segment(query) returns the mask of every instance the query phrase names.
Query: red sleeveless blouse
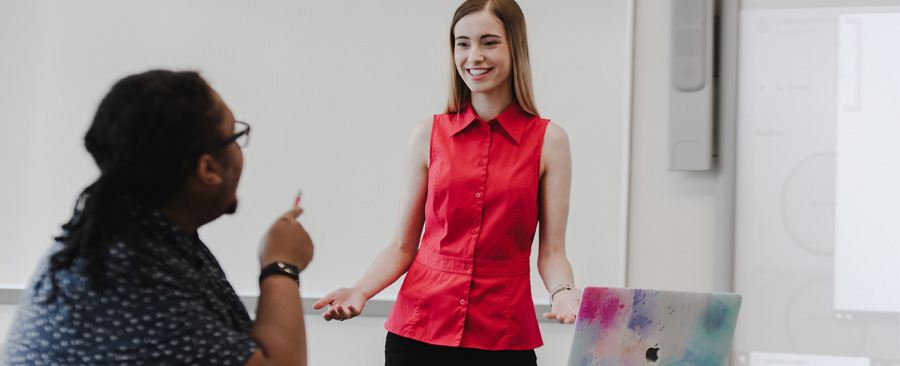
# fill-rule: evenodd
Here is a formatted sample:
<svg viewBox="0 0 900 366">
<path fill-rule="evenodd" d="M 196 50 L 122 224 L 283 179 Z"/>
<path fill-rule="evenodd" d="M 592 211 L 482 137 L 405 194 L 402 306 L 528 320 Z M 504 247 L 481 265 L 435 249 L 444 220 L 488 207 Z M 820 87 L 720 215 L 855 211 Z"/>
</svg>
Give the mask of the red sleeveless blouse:
<svg viewBox="0 0 900 366">
<path fill-rule="evenodd" d="M 496 350 L 530 350 L 542 345 L 530 288 L 529 258 L 538 220 L 541 149 L 548 120 L 529 115 L 515 101 L 495 119 L 487 122 L 480 120 L 469 105 L 457 114 L 435 115 L 432 130 L 424 233 L 416 256 L 410 267 L 385 326 L 387 330 L 398 335 L 435 345 Z"/>
</svg>

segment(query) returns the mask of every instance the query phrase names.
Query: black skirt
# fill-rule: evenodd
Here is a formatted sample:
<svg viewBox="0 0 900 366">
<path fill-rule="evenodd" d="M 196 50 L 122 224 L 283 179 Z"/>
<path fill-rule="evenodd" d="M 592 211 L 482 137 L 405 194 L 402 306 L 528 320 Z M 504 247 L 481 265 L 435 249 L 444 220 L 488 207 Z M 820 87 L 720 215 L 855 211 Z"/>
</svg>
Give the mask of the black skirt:
<svg viewBox="0 0 900 366">
<path fill-rule="evenodd" d="M 385 348 L 385 366 L 478 366 L 482 365 L 489 366 L 537 366 L 536 357 L 534 350 L 501 350 L 497 351 L 457 347 L 437 346 L 407 338 L 388 332 L 386 337 Z"/>
</svg>

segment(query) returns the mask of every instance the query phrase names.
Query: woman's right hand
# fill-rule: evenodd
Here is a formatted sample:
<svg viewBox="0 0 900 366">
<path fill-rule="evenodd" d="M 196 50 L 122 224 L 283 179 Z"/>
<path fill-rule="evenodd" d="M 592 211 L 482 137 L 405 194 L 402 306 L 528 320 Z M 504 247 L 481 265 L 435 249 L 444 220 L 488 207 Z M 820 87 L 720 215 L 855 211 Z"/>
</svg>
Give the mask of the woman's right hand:
<svg viewBox="0 0 900 366">
<path fill-rule="evenodd" d="M 261 267 L 279 261 L 297 266 L 299 271 L 303 271 L 312 259 L 314 250 L 312 241 L 309 235 L 303 227 L 296 219 L 304 210 L 298 207 L 285 213 L 275 221 L 262 241 L 259 256 Z"/>
<path fill-rule="evenodd" d="M 361 314 L 367 300 L 366 296 L 361 290 L 353 288 L 340 288 L 327 294 L 325 297 L 313 304 L 313 308 L 318 310 L 328 306 L 328 310 L 322 314 L 323 318 L 327 321 L 333 320 L 344 320 L 353 318 Z"/>
</svg>

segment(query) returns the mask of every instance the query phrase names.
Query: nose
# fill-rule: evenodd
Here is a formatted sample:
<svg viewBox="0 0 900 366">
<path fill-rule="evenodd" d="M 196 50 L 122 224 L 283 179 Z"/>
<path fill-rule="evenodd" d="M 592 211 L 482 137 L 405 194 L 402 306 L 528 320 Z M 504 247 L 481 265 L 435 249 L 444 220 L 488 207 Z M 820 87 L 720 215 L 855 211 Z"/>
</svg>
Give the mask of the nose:
<svg viewBox="0 0 900 366">
<path fill-rule="evenodd" d="M 472 49 L 469 57 L 470 61 L 474 63 L 481 62 L 485 60 L 484 54 L 482 49 L 481 46 L 477 45 L 473 47 L 472 48 Z"/>
</svg>

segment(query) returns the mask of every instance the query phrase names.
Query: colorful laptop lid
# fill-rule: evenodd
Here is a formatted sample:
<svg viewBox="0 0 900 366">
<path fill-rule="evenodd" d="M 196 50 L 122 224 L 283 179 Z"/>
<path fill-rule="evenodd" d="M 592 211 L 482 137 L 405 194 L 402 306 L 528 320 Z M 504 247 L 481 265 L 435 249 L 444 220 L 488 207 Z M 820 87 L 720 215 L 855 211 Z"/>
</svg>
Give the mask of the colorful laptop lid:
<svg viewBox="0 0 900 366">
<path fill-rule="evenodd" d="M 621 366 L 644 365 L 677 366 L 723 366 L 727 364 L 741 301 L 741 295 L 717 293 L 698 293 L 633 289 L 588 287 L 583 290 L 568 366 Z"/>
</svg>

